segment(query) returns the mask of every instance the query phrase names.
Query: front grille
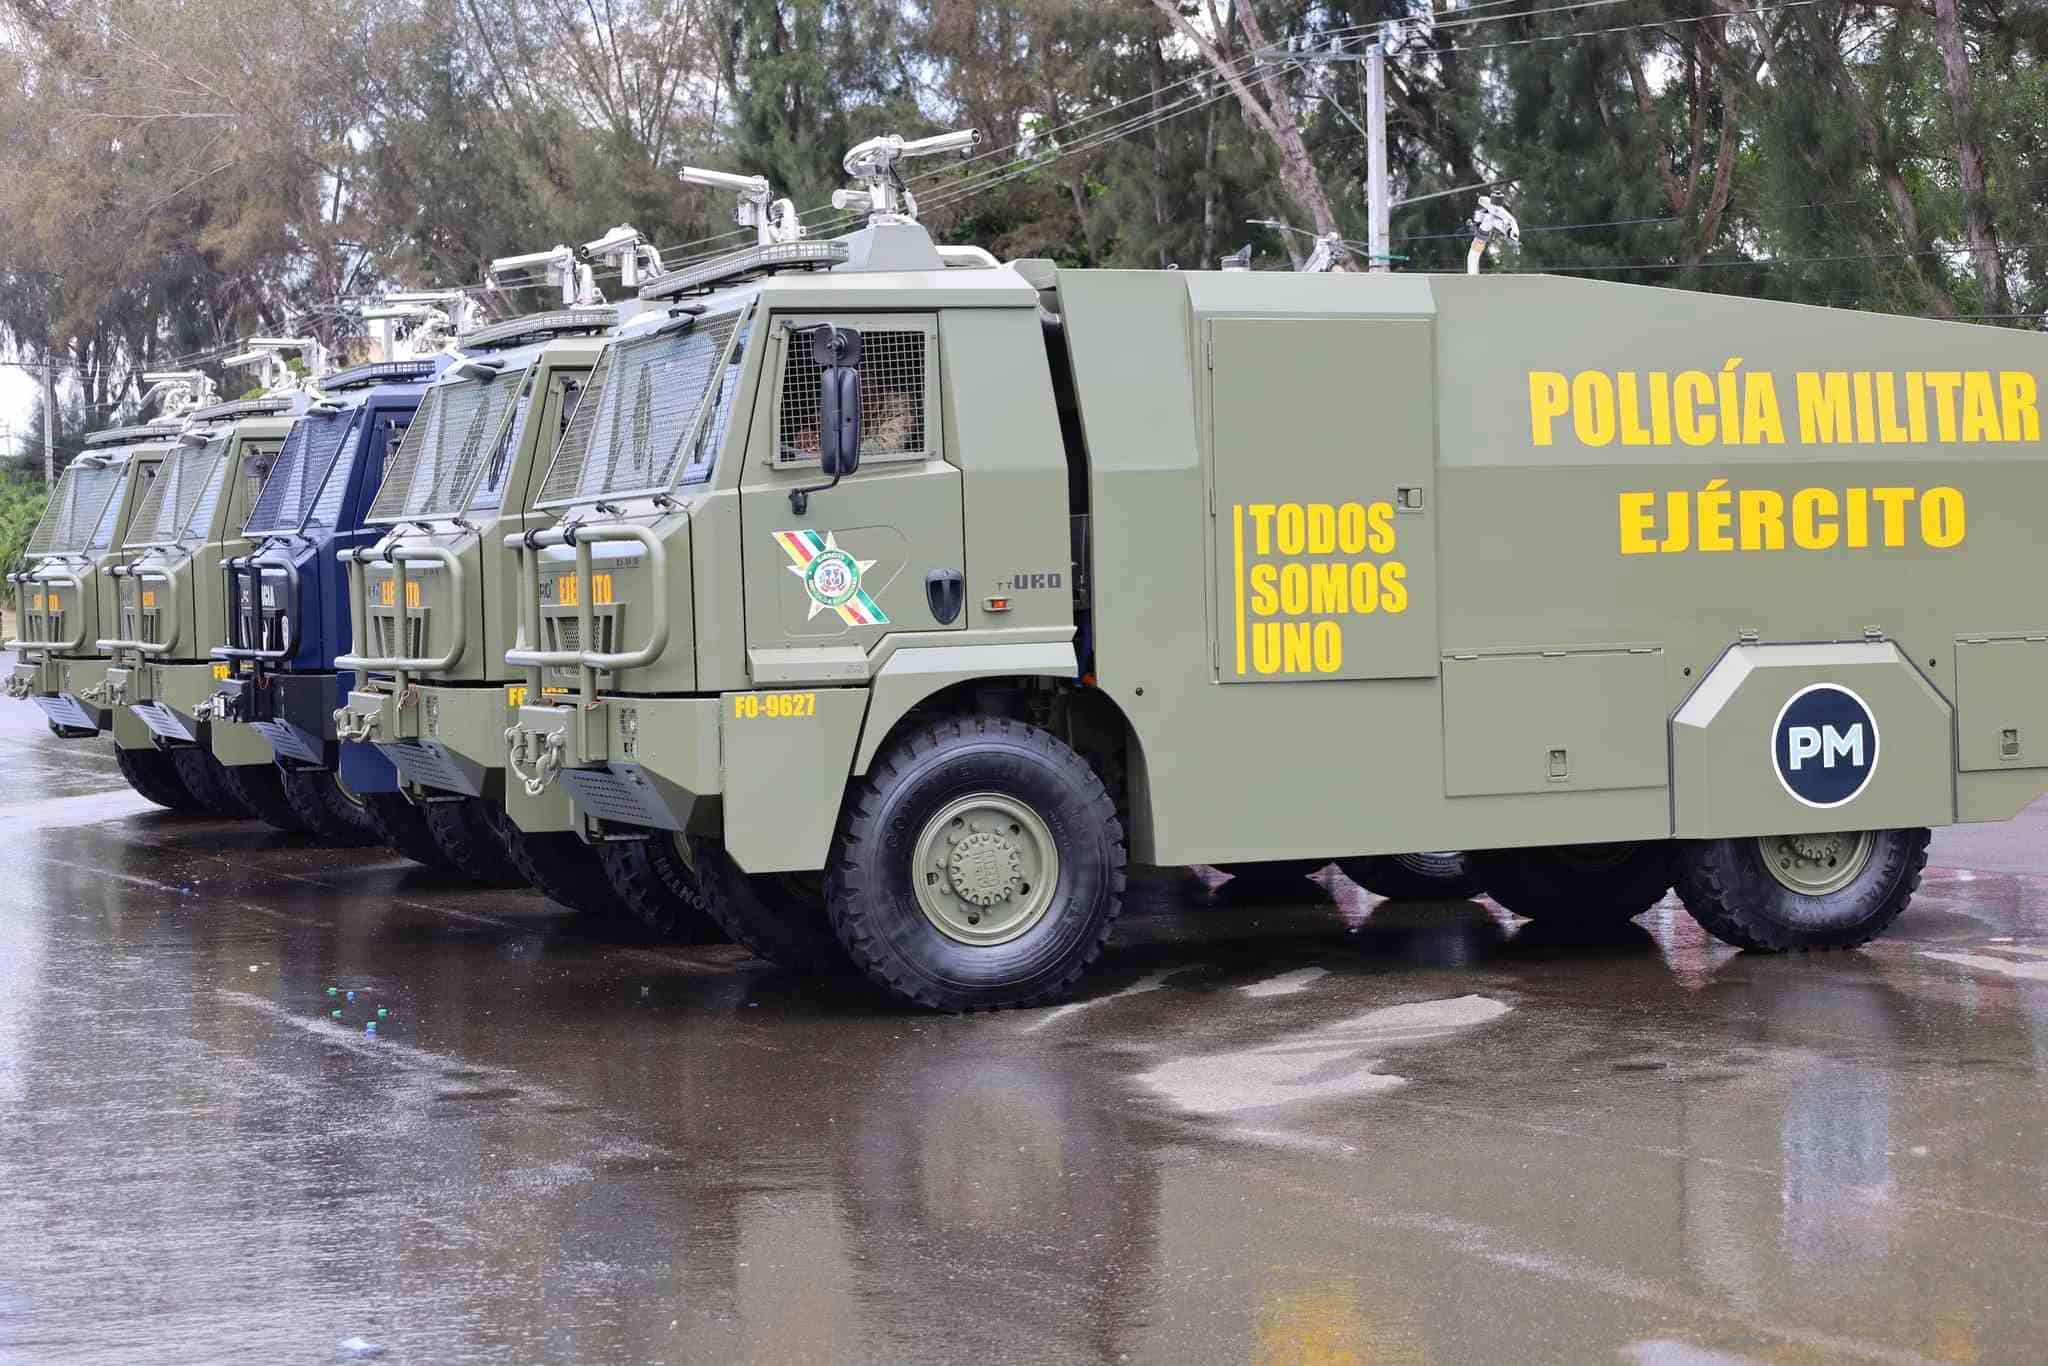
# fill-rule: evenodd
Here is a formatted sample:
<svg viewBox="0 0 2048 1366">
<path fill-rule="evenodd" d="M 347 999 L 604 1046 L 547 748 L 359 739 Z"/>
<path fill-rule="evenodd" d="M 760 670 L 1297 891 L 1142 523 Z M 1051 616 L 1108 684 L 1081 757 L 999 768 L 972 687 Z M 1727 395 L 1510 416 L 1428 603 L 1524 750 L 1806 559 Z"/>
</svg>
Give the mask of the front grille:
<svg viewBox="0 0 2048 1366">
<path fill-rule="evenodd" d="M 615 653 L 619 637 L 617 605 L 593 609 L 592 640 L 587 646 L 581 642 L 581 620 L 577 609 L 549 609 L 544 615 L 543 621 L 547 636 L 547 649 L 551 651 L 589 651 L 602 654 Z"/>
<path fill-rule="evenodd" d="M 428 638 L 426 609 L 416 609 L 407 614 L 403 639 L 400 635 L 397 613 L 373 612 L 371 622 L 375 656 L 389 658 L 419 658 L 424 656 Z"/>
</svg>

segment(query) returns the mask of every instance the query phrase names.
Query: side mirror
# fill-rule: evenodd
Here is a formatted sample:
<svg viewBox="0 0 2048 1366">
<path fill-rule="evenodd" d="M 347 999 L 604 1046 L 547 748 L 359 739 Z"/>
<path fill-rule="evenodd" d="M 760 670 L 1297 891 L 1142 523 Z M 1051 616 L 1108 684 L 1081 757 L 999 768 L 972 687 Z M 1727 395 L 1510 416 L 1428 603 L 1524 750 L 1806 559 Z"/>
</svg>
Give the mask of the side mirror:
<svg viewBox="0 0 2048 1366">
<path fill-rule="evenodd" d="M 851 366 L 835 366 L 824 370 L 821 375 L 819 444 L 821 472 L 829 478 L 836 479 L 856 471 L 859 465 L 861 441 L 861 382 L 859 372 Z"/>
<path fill-rule="evenodd" d="M 861 380 L 857 367 L 861 352 L 861 335 L 855 330 L 827 324 L 810 329 L 811 359 L 820 372 L 818 445 L 821 471 L 830 483 L 790 489 L 789 494 L 792 511 L 800 516 L 807 512 L 809 494 L 824 491 L 859 468 L 861 440 Z"/>
</svg>

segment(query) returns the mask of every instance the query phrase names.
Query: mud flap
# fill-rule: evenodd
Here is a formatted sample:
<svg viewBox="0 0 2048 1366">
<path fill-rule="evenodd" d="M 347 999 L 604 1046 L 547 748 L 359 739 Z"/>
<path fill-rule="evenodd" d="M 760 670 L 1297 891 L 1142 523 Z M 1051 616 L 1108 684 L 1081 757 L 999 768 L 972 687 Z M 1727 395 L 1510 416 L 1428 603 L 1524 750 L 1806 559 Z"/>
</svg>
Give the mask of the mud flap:
<svg viewBox="0 0 2048 1366">
<path fill-rule="evenodd" d="M 1671 722 L 1673 833 L 1682 839 L 1940 826 L 1955 820 L 1954 716 L 1948 703 L 1889 641 L 1824 644 L 1745 644 L 1729 649 L 1680 707 Z"/>
</svg>

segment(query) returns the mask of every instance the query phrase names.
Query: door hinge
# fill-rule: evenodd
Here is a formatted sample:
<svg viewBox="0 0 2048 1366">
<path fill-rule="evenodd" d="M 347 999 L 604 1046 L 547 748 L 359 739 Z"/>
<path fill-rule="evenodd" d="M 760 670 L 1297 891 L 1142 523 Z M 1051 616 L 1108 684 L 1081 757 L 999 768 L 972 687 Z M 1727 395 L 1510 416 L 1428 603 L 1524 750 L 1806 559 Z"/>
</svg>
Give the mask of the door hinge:
<svg viewBox="0 0 2048 1366">
<path fill-rule="evenodd" d="M 1213 371 L 1215 363 L 1213 339 L 1207 339 L 1205 343 L 1205 366 L 1207 370 Z"/>
</svg>

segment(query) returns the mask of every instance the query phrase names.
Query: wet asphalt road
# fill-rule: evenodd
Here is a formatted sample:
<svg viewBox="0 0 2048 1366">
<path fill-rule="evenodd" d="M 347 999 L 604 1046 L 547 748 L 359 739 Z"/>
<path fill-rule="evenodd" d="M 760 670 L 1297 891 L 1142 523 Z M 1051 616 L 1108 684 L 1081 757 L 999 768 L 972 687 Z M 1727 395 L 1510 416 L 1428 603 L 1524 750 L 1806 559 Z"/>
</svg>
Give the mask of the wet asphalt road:
<svg viewBox="0 0 2048 1366">
<path fill-rule="evenodd" d="M 1917 908 L 1872 950 L 1812 960 L 1744 957 L 1708 940 L 1670 903 L 1612 943 L 1569 945 L 1485 906 L 1383 907 L 1334 875 L 1289 904 L 1238 900 L 1189 873 L 1145 880 L 1085 998 L 1061 1008 L 960 1019 L 901 1013 L 856 984 L 791 980 L 736 951 L 626 945 L 529 894 L 459 889 L 382 852 L 327 852 L 258 827 L 157 814 L 120 784 L 106 741 L 58 742 L 26 705 L 2 705 L 0 726 L 0 1361 L 331 1363 L 374 1345 L 382 1362 L 776 1362 L 2041 1360 L 2047 1349 L 2048 855 L 2040 810 L 2012 826 L 1942 834 Z"/>
</svg>

